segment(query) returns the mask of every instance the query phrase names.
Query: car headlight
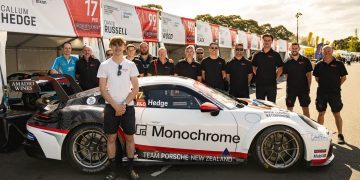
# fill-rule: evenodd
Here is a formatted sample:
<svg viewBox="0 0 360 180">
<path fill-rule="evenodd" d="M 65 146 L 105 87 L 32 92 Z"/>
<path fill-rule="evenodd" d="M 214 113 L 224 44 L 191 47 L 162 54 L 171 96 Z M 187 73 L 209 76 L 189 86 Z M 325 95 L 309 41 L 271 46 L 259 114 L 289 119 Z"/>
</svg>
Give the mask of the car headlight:
<svg viewBox="0 0 360 180">
<path fill-rule="evenodd" d="M 307 124 L 311 127 L 315 129 L 319 129 L 318 128 L 320 125 L 318 123 L 304 115 L 298 114 L 299 117 Z"/>
</svg>

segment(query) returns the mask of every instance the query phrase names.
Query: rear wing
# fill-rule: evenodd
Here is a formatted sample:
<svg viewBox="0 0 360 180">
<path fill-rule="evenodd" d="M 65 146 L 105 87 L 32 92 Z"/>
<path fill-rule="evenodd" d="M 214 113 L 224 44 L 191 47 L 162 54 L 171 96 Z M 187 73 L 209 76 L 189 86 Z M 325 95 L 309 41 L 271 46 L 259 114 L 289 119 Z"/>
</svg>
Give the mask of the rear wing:
<svg viewBox="0 0 360 180">
<path fill-rule="evenodd" d="M 59 98 L 60 103 L 61 102 L 67 102 L 70 98 L 63 88 L 55 78 L 59 78 L 63 77 L 67 79 L 69 81 L 70 85 L 70 86 L 75 94 L 82 92 L 81 88 L 70 75 L 66 74 L 55 74 L 57 75 L 46 76 L 42 76 L 34 77 L 30 79 L 26 80 L 13 80 L 9 81 L 9 85 L 11 89 L 12 90 L 17 92 L 28 93 L 39 93 L 41 90 L 38 84 L 41 80 L 45 80 L 49 82 L 51 86 L 54 90 Z"/>
</svg>

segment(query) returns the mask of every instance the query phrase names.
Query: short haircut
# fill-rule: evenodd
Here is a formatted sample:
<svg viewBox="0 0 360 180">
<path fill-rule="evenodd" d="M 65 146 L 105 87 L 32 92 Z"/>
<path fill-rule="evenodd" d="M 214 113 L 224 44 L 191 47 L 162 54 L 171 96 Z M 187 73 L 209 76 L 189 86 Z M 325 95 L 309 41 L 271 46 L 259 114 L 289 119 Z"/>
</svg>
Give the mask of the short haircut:
<svg viewBox="0 0 360 180">
<path fill-rule="evenodd" d="M 292 42 L 294 43 L 291 43 L 291 45 L 296 45 L 300 47 L 300 44 L 296 42 Z"/>
<path fill-rule="evenodd" d="M 244 47 L 243 43 L 237 43 L 236 42 L 235 47 L 238 46 L 243 46 Z"/>
<path fill-rule="evenodd" d="M 123 45 L 126 45 L 126 41 L 124 37 L 120 36 L 114 36 L 110 38 L 110 45 L 121 45 L 119 46 Z"/>
<path fill-rule="evenodd" d="M 217 42 L 211 42 L 209 45 L 209 47 L 213 45 L 219 46 Z"/>
<path fill-rule="evenodd" d="M 72 47 L 71 43 L 70 42 L 66 42 L 62 44 L 63 49 L 65 45 L 68 44 Z"/>
<path fill-rule="evenodd" d="M 263 40 L 265 37 L 270 37 L 273 42 L 273 36 L 270 34 L 264 34 L 262 37 Z"/>
<path fill-rule="evenodd" d="M 193 45 L 189 45 L 185 48 L 185 52 L 187 49 L 192 49 L 195 53 L 195 49 Z"/>
<path fill-rule="evenodd" d="M 166 50 L 165 51 L 167 54 L 167 49 L 164 47 L 160 47 L 158 50 L 159 53 L 161 49 L 162 50 Z"/>
<path fill-rule="evenodd" d="M 322 50 L 327 49 L 325 48 L 329 48 L 333 49 L 332 46 L 328 45 L 324 45 L 326 46 L 323 46 Z"/>
<path fill-rule="evenodd" d="M 141 41 L 140 46 L 144 45 L 149 46 L 147 42 L 142 42 Z"/>
<path fill-rule="evenodd" d="M 130 49 L 128 48 L 133 47 L 135 50 L 136 48 L 134 44 L 128 44 L 126 49 Z"/>
<path fill-rule="evenodd" d="M 201 47 L 197 47 L 199 48 L 196 48 L 196 51 L 200 50 L 204 51 L 205 50 Z"/>
<path fill-rule="evenodd" d="M 88 49 L 92 50 L 92 47 L 88 45 L 84 45 L 82 49 L 84 50 L 86 48 L 90 48 Z"/>
</svg>

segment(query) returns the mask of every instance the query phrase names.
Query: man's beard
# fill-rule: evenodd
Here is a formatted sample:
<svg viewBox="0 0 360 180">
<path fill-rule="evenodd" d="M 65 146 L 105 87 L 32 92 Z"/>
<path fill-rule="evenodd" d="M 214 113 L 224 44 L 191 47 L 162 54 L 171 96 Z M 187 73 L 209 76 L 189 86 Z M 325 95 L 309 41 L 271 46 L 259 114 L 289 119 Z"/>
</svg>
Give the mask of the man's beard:
<svg viewBox="0 0 360 180">
<path fill-rule="evenodd" d="M 148 55 L 149 54 L 148 50 L 147 52 L 140 52 L 141 55 Z"/>
<path fill-rule="evenodd" d="M 300 54 L 297 52 L 292 52 L 291 55 L 294 56 L 298 56 Z"/>
</svg>

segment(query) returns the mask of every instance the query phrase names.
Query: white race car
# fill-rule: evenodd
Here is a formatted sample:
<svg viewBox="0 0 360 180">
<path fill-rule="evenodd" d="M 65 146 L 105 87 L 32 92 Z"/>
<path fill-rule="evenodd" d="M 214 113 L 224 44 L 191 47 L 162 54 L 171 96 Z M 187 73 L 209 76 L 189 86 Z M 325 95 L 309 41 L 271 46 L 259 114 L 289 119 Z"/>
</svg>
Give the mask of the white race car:
<svg viewBox="0 0 360 180">
<path fill-rule="evenodd" d="M 282 109 L 267 101 L 244 99 L 234 99 L 223 93 L 208 87 L 201 83 L 188 78 L 163 76 L 139 78 L 140 90 L 136 98 L 136 133 L 135 137 L 136 147 L 136 160 L 137 164 L 160 163 L 218 163 L 231 164 L 245 162 L 251 154 L 264 168 L 271 170 L 287 170 L 302 161 L 306 161 L 310 166 L 320 166 L 329 164 L 334 158 L 332 152 L 331 135 L 325 127 L 302 115 Z M 98 88 L 79 93 L 58 104 L 50 104 L 30 119 L 27 124 L 28 133 L 25 148 L 27 153 L 32 156 L 40 156 L 52 159 L 66 160 L 76 167 L 85 172 L 97 172 L 106 168 L 108 164 L 106 150 L 107 139 L 102 130 L 104 101 Z M 120 156 L 125 151 L 123 130 L 118 128 Z"/>
</svg>

